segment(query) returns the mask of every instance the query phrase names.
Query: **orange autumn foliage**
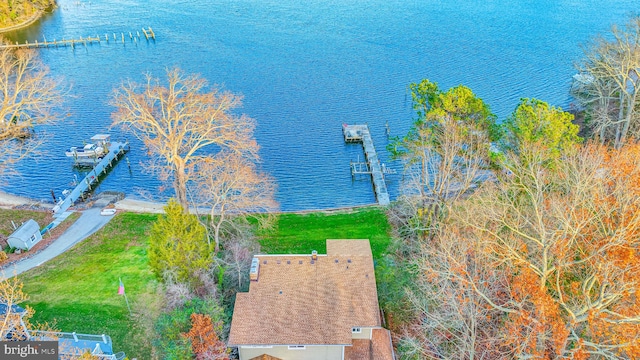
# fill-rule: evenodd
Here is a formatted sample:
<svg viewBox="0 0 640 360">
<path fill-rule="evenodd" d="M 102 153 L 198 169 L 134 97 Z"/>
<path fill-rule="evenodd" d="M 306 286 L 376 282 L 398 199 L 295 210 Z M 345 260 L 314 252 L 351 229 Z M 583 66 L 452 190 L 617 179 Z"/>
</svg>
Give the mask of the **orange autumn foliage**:
<svg viewBox="0 0 640 360">
<path fill-rule="evenodd" d="M 192 350 L 198 360 L 228 360 L 229 358 L 227 348 L 224 342 L 220 341 L 216 332 L 210 316 L 209 315 L 197 314 L 195 313 L 191 315 L 192 326 L 189 332 L 182 334 L 191 341 Z"/>
<path fill-rule="evenodd" d="M 635 143 L 618 150 L 590 143 L 563 157 L 552 170 L 531 161 L 519 167 L 515 158 L 512 173 L 500 177 L 496 183 L 488 183 L 452 209 L 452 217 L 434 241 L 422 247 L 422 257 L 416 261 L 423 275 L 418 283 L 424 296 L 412 292 L 412 302 L 424 309 L 410 330 L 412 336 L 430 345 L 423 352 L 426 358 L 460 358 L 481 357 L 506 359 L 517 358 L 556 359 L 640 358 L 640 214 L 640 144 Z M 438 339 L 438 333 L 454 333 L 454 339 Z M 472 337 L 459 337 L 460 329 L 471 330 Z"/>
</svg>

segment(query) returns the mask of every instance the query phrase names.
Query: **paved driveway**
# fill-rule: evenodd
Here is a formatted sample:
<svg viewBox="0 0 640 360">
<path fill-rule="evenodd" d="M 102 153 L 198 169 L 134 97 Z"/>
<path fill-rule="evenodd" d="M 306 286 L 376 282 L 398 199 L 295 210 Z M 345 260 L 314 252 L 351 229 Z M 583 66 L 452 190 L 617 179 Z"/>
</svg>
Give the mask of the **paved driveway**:
<svg viewBox="0 0 640 360">
<path fill-rule="evenodd" d="M 5 275 L 11 277 L 34 268 L 51 259 L 63 253 L 77 243 L 83 240 L 101 228 L 113 218 L 113 216 L 104 216 L 100 215 L 101 208 L 94 208 L 83 211 L 79 219 L 72 225 L 57 239 L 46 248 L 32 257 L 23 260 L 6 269 L 5 270 Z"/>
</svg>

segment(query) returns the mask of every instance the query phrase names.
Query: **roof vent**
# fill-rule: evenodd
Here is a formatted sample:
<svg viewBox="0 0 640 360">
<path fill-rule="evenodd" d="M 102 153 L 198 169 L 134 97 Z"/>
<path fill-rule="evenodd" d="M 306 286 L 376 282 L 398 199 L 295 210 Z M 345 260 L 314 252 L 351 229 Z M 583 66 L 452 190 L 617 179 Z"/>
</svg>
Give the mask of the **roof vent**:
<svg viewBox="0 0 640 360">
<path fill-rule="evenodd" d="M 316 261 L 317 259 L 317 254 L 318 254 L 316 250 L 313 250 L 312 253 L 312 257 L 311 255 L 312 261 Z"/>
<path fill-rule="evenodd" d="M 259 259 L 255 257 L 252 260 L 251 264 L 250 273 L 250 281 L 258 281 L 259 267 Z"/>
</svg>

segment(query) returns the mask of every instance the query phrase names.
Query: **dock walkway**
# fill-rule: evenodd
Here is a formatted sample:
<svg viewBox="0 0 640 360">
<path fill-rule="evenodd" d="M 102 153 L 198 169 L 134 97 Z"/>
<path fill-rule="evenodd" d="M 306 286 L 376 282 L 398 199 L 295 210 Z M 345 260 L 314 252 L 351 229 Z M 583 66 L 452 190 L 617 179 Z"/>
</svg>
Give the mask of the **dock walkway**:
<svg viewBox="0 0 640 360">
<path fill-rule="evenodd" d="M 70 207 L 79 199 L 84 198 L 86 192 L 91 191 L 93 186 L 99 181 L 100 176 L 106 173 L 114 164 L 117 160 L 129 150 L 129 146 L 128 142 L 109 142 L 109 151 L 95 166 L 82 181 L 80 181 L 74 189 L 62 200 L 53 207 L 54 217 L 64 213 Z"/>
<path fill-rule="evenodd" d="M 372 138 L 369 131 L 368 125 L 351 125 L 343 124 L 343 134 L 345 142 L 361 142 L 364 149 L 366 161 L 366 170 L 362 170 L 362 164 L 358 163 L 351 163 L 351 170 L 352 174 L 359 173 L 364 173 L 371 174 L 372 179 L 377 201 L 382 206 L 389 206 L 390 200 L 384 177 L 384 169 L 382 168 L 375 149 Z"/>
<path fill-rule="evenodd" d="M 13 48 L 34 48 L 65 47 L 69 46 L 73 48 L 78 45 L 84 45 L 104 42 L 108 44 L 111 38 L 110 34 L 105 34 L 103 39 L 99 34 L 95 36 L 81 37 L 77 39 L 67 39 L 48 41 L 44 39 L 40 42 L 36 41 L 30 42 L 26 41 L 22 44 L 17 42 L 13 44 L 0 44 L 0 49 Z M 119 34 L 113 33 L 112 42 L 117 43 L 119 39 L 124 44 L 127 37 L 132 41 L 138 42 L 142 37 L 139 31 L 134 32 L 136 33 L 129 32 L 128 36 L 123 32 Z M 150 27 L 141 29 L 145 38 L 147 41 L 151 40 L 155 41 L 156 36 L 153 30 Z"/>
</svg>

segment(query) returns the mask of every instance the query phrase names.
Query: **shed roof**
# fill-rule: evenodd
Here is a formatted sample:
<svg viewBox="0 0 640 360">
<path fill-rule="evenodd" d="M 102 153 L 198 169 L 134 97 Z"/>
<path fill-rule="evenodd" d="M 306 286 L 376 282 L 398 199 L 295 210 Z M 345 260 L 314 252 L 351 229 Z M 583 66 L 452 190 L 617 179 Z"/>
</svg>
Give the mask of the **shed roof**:
<svg viewBox="0 0 640 360">
<path fill-rule="evenodd" d="M 31 219 L 22 224 L 17 230 L 8 237 L 11 238 L 15 237 L 21 239 L 27 239 L 32 236 L 35 232 L 39 232 L 40 228 L 39 224 L 35 220 Z"/>
<path fill-rule="evenodd" d="M 260 262 L 258 281 L 251 281 L 249 292 L 237 294 L 229 341 L 229 346 L 247 345 L 351 345 L 352 327 L 380 327 L 379 311 L 372 254 L 368 240 L 327 240 L 327 255 L 318 255 L 317 260 L 312 262 L 311 255 L 256 255 Z"/>
</svg>

